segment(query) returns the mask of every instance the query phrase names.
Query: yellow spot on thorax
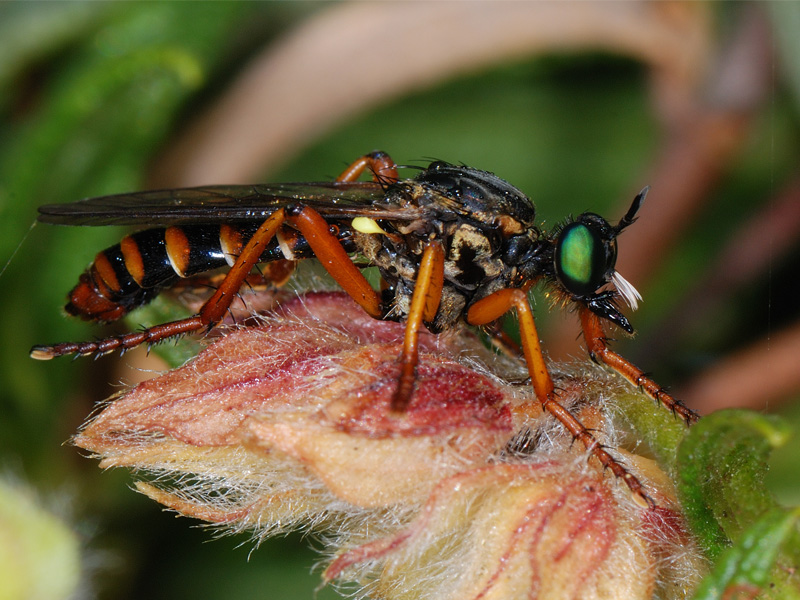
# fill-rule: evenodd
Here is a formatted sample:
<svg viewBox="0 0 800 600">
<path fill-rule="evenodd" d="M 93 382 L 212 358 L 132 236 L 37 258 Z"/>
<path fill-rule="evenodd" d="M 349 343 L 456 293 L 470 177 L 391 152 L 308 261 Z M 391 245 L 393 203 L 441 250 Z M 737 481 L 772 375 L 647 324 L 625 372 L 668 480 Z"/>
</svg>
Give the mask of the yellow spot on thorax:
<svg viewBox="0 0 800 600">
<path fill-rule="evenodd" d="M 351 223 L 352 227 L 357 231 L 367 234 L 387 234 L 378 224 L 375 220 L 367 217 L 354 217 Z"/>
</svg>

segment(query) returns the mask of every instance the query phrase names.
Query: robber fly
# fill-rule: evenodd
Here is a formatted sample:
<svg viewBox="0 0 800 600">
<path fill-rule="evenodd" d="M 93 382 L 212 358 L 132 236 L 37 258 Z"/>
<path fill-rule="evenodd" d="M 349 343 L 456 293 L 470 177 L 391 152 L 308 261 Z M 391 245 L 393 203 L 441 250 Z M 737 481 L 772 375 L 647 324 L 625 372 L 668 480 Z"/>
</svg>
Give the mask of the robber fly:
<svg viewBox="0 0 800 600">
<path fill-rule="evenodd" d="M 634 365 L 608 348 L 603 324 L 610 323 L 632 334 L 633 328 L 617 306 L 618 297 L 634 308 L 641 296 L 615 269 L 618 235 L 634 221 L 648 189 L 636 196 L 627 212 L 615 226 L 594 213 L 585 213 L 547 233 L 537 227 L 534 205 L 523 193 L 492 173 L 436 160 L 412 179 L 399 179 L 396 164 L 384 152 L 374 152 L 357 159 L 335 182 L 204 187 L 116 195 L 39 208 L 39 221 L 58 224 L 156 226 L 125 237 L 120 243 L 99 253 L 70 294 L 66 312 L 90 321 L 115 321 L 181 280 L 221 267 L 230 267 L 220 285 L 195 315 L 131 333 L 95 341 L 35 346 L 30 355 L 41 360 L 63 355 L 97 355 L 213 328 L 225 315 L 243 283 L 257 264 L 316 258 L 340 286 L 373 318 L 406 322 L 398 383 L 390 408 L 397 414 L 404 412 L 413 395 L 418 354 L 418 336 L 423 325 L 433 332 L 450 329 L 462 321 L 475 326 L 489 325 L 513 309 L 518 318 L 524 356 L 537 399 L 606 466 L 626 482 L 635 494 L 649 502 L 641 484 L 604 450 L 585 427 L 560 404 L 544 360 L 528 296 L 529 289 L 540 280 L 566 304 L 576 306 L 589 353 L 689 423 L 698 418 Z M 357 255 L 378 269 L 386 285 L 382 293 L 373 290 L 350 255 Z M 371 182 L 357 181 L 367 169 L 374 175 Z"/>
</svg>

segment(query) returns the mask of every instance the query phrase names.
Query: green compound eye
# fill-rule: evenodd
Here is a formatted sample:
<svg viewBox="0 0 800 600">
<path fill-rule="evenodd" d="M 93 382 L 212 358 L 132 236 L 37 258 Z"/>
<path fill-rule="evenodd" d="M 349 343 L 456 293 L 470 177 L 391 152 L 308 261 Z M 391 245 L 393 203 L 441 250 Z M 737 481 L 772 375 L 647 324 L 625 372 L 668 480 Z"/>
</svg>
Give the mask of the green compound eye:
<svg viewBox="0 0 800 600">
<path fill-rule="evenodd" d="M 598 234 L 585 224 L 578 222 L 573 222 L 564 227 L 560 233 L 556 243 L 555 262 L 556 273 L 560 281 L 570 293 L 580 296 L 592 294 L 605 282 L 605 275 L 608 269 L 606 262 L 606 254 L 603 243 Z"/>
</svg>

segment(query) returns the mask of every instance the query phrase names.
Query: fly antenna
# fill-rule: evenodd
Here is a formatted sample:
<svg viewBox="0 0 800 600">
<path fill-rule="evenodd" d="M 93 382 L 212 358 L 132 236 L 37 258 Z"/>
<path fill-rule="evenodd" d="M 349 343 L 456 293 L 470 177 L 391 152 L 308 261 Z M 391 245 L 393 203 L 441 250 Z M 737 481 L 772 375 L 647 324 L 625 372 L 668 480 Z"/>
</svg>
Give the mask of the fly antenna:
<svg viewBox="0 0 800 600">
<path fill-rule="evenodd" d="M 636 216 L 642 205 L 650 189 L 650 186 L 645 186 L 636 196 L 627 212 L 614 228 L 616 234 L 618 234 L 627 227 L 631 225 L 636 220 Z"/>
</svg>

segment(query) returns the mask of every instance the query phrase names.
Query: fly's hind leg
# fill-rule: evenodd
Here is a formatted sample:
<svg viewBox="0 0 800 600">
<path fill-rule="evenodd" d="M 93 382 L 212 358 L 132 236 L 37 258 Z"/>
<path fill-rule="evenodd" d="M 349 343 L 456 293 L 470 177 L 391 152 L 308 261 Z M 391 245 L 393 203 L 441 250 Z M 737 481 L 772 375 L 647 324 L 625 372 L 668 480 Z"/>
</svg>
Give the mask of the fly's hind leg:
<svg viewBox="0 0 800 600">
<path fill-rule="evenodd" d="M 581 323 L 584 336 L 590 356 L 595 360 L 608 366 L 621 375 L 630 382 L 641 389 L 649 396 L 675 414 L 679 415 L 688 426 L 699 419 L 699 415 L 681 403 L 631 362 L 608 348 L 607 341 L 600 318 L 585 307 L 581 307 L 580 312 Z"/>
<path fill-rule="evenodd" d="M 597 458 L 604 468 L 611 470 L 614 475 L 624 481 L 638 501 L 645 506 L 653 507 L 654 503 L 646 493 L 643 485 L 605 450 L 583 424 L 558 402 L 553 383 L 546 366 L 539 341 L 532 310 L 529 303 L 526 290 L 508 288 L 497 291 L 473 304 L 467 312 L 467 323 L 478 326 L 488 324 L 512 309 L 516 310 L 520 329 L 523 351 L 535 393 L 543 408 L 552 415 Z"/>
<path fill-rule="evenodd" d="M 171 337 L 213 328 L 225 315 L 246 279 L 281 226 L 285 223 L 297 229 L 307 241 L 315 256 L 336 281 L 367 313 L 376 318 L 381 318 L 383 311 L 380 296 L 371 287 L 330 229 L 328 224 L 321 215 L 311 208 L 301 205 L 294 205 L 274 211 L 250 238 L 216 290 L 195 315 L 191 317 L 159 325 L 136 332 L 90 342 L 64 343 L 47 346 L 35 346 L 31 351 L 31 357 L 38 359 L 48 359 L 67 354 L 88 355 L 99 355 L 118 350 L 126 350 L 142 344 L 153 344 Z"/>
<path fill-rule="evenodd" d="M 228 311 L 229 320 L 234 323 L 268 311 L 283 297 L 279 291 L 290 278 L 296 267 L 296 261 L 281 259 L 257 265 L 256 270 L 250 273 L 242 284 L 236 298 L 231 304 Z M 211 274 L 197 275 L 176 281 L 176 283 L 164 292 L 179 305 L 183 306 L 196 313 L 214 292 L 228 273 L 225 272 Z"/>
<path fill-rule="evenodd" d="M 124 351 L 143 344 L 151 345 L 172 337 L 212 328 L 223 318 L 243 283 L 280 227 L 286 219 L 283 209 L 279 209 L 269 216 L 252 236 L 213 295 L 205 302 L 197 314 L 191 317 L 162 324 L 139 331 L 94 341 L 73 343 L 69 342 L 46 346 L 34 346 L 31 351 L 31 357 L 44 360 L 64 355 L 101 355 L 117 350 Z"/>
<path fill-rule="evenodd" d="M 397 387 L 391 401 L 391 411 L 396 414 L 405 412 L 411 400 L 414 390 L 419 353 L 418 343 L 419 333 L 425 322 L 432 321 L 435 317 L 440 304 L 444 280 L 444 251 L 440 242 L 434 240 L 428 243 L 423 252 L 417 276 L 406 326 L 402 353 L 400 357 L 400 374 Z M 376 151 L 365 155 L 356 160 L 336 179 L 340 182 L 351 182 L 357 180 L 367 169 L 371 172 L 375 181 L 382 184 L 391 184 L 398 180 L 397 166 L 387 153 Z M 370 308 L 365 307 L 368 313 L 379 318 L 380 314 L 375 314 Z M 358 297 L 347 290 L 357 301 Z M 331 274 L 335 276 L 333 271 L 326 267 Z"/>
<path fill-rule="evenodd" d="M 32 358 L 46 360 L 65 355 L 101 355 L 118 350 L 123 351 L 144 344 L 154 344 L 169 338 L 212 328 L 222 319 L 266 247 L 282 225 L 287 222 L 304 234 L 315 254 L 341 287 L 357 301 L 371 315 L 379 319 L 383 313 L 379 295 L 372 289 L 351 260 L 322 217 L 312 209 L 299 205 L 275 211 L 251 237 L 212 296 L 205 302 L 195 316 L 162 324 L 135 332 L 89 342 L 68 342 L 49 345 L 36 345 L 29 351 Z M 368 168 L 377 182 L 389 184 L 397 181 L 397 168 L 391 158 L 384 152 L 373 152 L 360 158 L 341 174 L 337 181 L 351 182 L 356 180 Z"/>
</svg>

